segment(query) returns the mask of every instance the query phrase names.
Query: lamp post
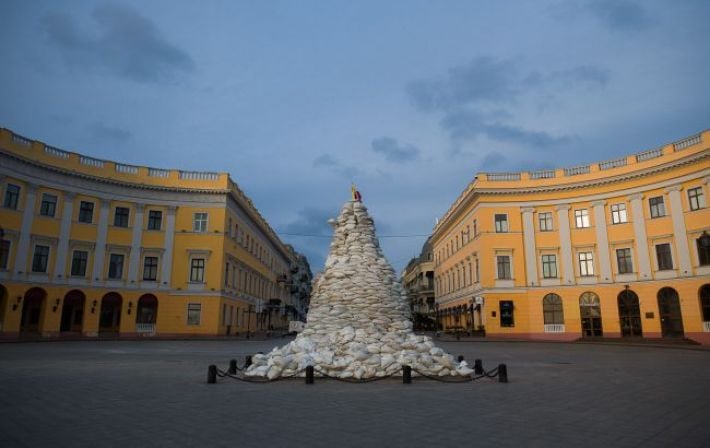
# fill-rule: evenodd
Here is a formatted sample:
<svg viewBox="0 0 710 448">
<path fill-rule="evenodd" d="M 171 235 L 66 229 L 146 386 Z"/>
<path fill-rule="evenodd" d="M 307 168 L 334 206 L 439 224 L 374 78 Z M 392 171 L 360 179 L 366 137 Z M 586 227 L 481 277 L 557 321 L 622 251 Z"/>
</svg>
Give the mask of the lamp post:
<svg viewBox="0 0 710 448">
<path fill-rule="evenodd" d="M 248 307 L 247 314 L 247 331 L 246 338 L 249 339 L 250 339 L 250 324 L 252 311 L 252 307 L 251 303 Z"/>
<path fill-rule="evenodd" d="M 470 318 L 470 328 L 471 334 L 473 334 L 474 328 L 474 301 L 475 300 L 471 299 L 469 304 Z"/>
</svg>

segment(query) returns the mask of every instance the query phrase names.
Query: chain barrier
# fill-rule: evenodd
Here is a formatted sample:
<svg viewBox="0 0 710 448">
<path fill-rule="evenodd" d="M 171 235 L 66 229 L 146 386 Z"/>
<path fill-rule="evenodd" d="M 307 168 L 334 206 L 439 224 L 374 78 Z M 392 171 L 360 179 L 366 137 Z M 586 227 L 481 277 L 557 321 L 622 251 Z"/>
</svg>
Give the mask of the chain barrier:
<svg viewBox="0 0 710 448">
<path fill-rule="evenodd" d="M 269 383 L 285 379 L 289 379 L 297 377 L 308 370 L 308 366 L 289 375 L 276 377 L 272 379 L 261 377 L 253 377 L 247 376 L 243 373 L 239 376 L 236 372 L 245 372 L 248 368 L 250 364 L 247 359 L 242 367 L 238 366 L 234 359 L 230 363 L 230 371 L 234 367 L 235 373 L 219 369 L 214 366 L 210 366 L 210 371 L 213 376 L 208 382 L 213 383 L 217 377 L 224 378 L 229 378 L 244 382 L 257 383 Z M 489 371 L 485 371 L 481 369 L 482 373 L 477 375 L 453 376 L 449 375 L 445 376 L 429 375 L 410 366 L 411 372 L 416 373 L 419 377 L 435 381 L 447 383 L 463 383 L 470 382 L 484 378 L 495 379 L 497 376 L 500 382 L 507 382 L 507 369 L 504 363 Z M 366 383 L 378 381 L 398 376 L 399 372 L 397 372 L 387 375 L 368 378 L 343 378 L 331 375 L 326 372 L 314 366 L 312 371 L 319 374 L 321 378 L 327 378 L 342 382 L 351 383 Z M 409 379 L 404 382 L 411 382 L 411 375 Z M 304 376 L 308 379 L 308 373 Z M 477 359 L 477 364 L 481 361 Z"/>
</svg>

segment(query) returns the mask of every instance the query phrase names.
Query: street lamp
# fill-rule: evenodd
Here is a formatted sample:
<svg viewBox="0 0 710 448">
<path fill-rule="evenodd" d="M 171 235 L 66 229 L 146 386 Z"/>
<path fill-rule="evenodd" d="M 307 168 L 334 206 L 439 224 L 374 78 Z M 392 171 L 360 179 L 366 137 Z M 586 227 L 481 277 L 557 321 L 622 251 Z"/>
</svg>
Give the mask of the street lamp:
<svg viewBox="0 0 710 448">
<path fill-rule="evenodd" d="M 246 338 L 249 339 L 250 339 L 250 324 L 252 311 L 252 307 L 251 303 L 248 307 L 247 314 L 247 333 Z"/>
</svg>

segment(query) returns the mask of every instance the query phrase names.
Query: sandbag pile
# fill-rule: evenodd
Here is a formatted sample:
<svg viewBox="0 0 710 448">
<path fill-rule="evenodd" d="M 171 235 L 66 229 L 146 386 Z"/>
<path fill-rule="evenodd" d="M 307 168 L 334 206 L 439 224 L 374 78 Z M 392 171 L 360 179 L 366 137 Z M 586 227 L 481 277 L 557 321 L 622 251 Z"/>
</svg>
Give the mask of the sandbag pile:
<svg viewBox="0 0 710 448">
<path fill-rule="evenodd" d="M 401 374 L 403 364 L 428 375 L 449 376 L 468 375 L 473 372 L 465 362 L 457 363 L 453 357 L 434 345 L 429 337 L 413 334 L 406 294 L 393 269 L 385 259 L 375 234 L 375 225 L 361 201 L 350 201 L 345 203 L 337 219 L 330 221 L 335 229 L 324 271 L 314 286 L 305 328 L 292 342 L 265 355 L 259 354 L 253 356 L 251 365 L 244 375 L 274 378 L 297 374 L 310 365 L 330 376 L 360 379 Z"/>
</svg>

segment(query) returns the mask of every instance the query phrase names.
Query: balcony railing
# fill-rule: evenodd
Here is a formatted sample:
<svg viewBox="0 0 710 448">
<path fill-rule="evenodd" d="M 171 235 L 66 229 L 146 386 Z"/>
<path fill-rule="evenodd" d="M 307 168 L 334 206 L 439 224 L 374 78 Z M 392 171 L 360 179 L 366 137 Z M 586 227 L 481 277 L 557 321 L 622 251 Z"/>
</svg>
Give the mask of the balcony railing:
<svg viewBox="0 0 710 448">
<path fill-rule="evenodd" d="M 153 177 L 159 177 L 164 178 L 169 177 L 169 175 L 170 171 L 168 170 L 163 169 L 149 168 L 148 171 L 148 176 Z"/>
<path fill-rule="evenodd" d="M 28 146 L 28 147 L 32 145 L 32 141 L 31 140 L 14 133 L 12 135 L 12 142 L 23 146 Z"/>
<path fill-rule="evenodd" d="M 45 145 L 44 148 L 44 152 L 54 157 L 60 158 L 65 160 L 69 158 L 70 153 L 68 152 L 51 146 Z"/>
<path fill-rule="evenodd" d="M 564 175 L 567 176 L 573 176 L 577 175 L 588 174 L 590 171 L 590 167 L 589 165 L 585 165 L 583 166 L 578 166 L 564 169 Z"/>
<path fill-rule="evenodd" d="M 705 321 L 707 322 L 703 322 L 703 328 L 704 332 L 710 332 L 710 321 Z"/>
<path fill-rule="evenodd" d="M 115 170 L 120 173 L 136 175 L 138 174 L 138 167 L 132 165 L 118 164 L 119 163 L 115 164 Z"/>
<path fill-rule="evenodd" d="M 541 170 L 533 171 L 529 172 L 529 175 L 530 179 L 542 179 L 553 178 L 557 175 L 554 169 L 544 169 L 546 170 Z"/>
<path fill-rule="evenodd" d="M 517 181 L 521 179 L 520 173 L 486 173 L 487 180 L 492 181 Z"/>
<path fill-rule="evenodd" d="M 104 161 L 102 160 L 89 157 L 85 156 L 80 156 L 80 162 L 81 164 L 98 168 L 103 168 L 104 166 Z"/>
<path fill-rule="evenodd" d="M 544 327 L 544 332 L 547 333 L 564 333 L 565 331 L 565 325 L 563 324 L 545 324 Z"/>
<path fill-rule="evenodd" d="M 136 333 L 143 334 L 155 334 L 156 323 L 136 323 Z"/>
<path fill-rule="evenodd" d="M 182 180 L 207 180 L 211 181 L 214 180 L 218 180 L 218 173 L 207 172 L 187 171 L 179 171 L 179 178 Z"/>
<path fill-rule="evenodd" d="M 674 143 L 673 146 L 675 151 L 679 151 L 693 145 L 701 143 L 701 134 L 697 134 L 697 135 L 690 137 L 684 139 Z"/>
<path fill-rule="evenodd" d="M 648 160 L 659 157 L 663 155 L 663 148 L 657 148 L 655 149 L 647 150 L 636 154 L 636 162 L 640 162 Z"/>
<path fill-rule="evenodd" d="M 601 170 L 605 170 L 617 167 L 626 166 L 627 164 L 627 159 L 626 157 L 623 157 L 619 158 L 602 162 L 599 163 L 599 169 Z"/>
</svg>

